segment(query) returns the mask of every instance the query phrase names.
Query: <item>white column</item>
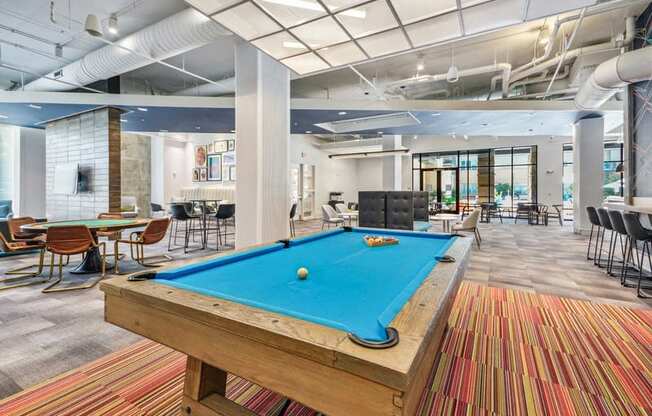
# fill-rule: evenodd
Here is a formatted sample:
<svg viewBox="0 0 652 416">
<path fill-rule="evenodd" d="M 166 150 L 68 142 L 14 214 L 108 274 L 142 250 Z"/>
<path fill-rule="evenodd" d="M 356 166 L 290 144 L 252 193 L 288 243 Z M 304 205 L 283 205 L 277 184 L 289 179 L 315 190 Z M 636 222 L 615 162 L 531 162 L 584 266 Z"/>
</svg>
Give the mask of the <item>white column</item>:
<svg viewBox="0 0 652 416">
<path fill-rule="evenodd" d="M 165 162 L 165 144 L 166 140 L 164 137 L 154 136 L 150 136 L 151 150 L 151 202 L 163 205 L 171 201 L 166 201 L 165 194 L 166 169 Z"/>
<path fill-rule="evenodd" d="M 242 247 L 257 243 L 273 241 L 289 237 L 289 151 L 290 129 L 290 74 L 287 68 L 246 43 L 238 43 L 235 49 L 236 89 L 235 105 L 237 170 L 236 199 L 236 247 Z"/>
<path fill-rule="evenodd" d="M 402 187 L 402 155 L 397 154 L 383 157 L 382 160 L 383 184 L 383 190 L 390 191 L 400 191 Z M 402 147 L 402 135 L 386 135 L 388 136 L 383 136 L 382 145 L 382 150 L 394 150 Z"/>
<path fill-rule="evenodd" d="M 574 156 L 573 165 L 574 183 L 573 193 L 574 215 L 574 232 L 579 233 L 587 232 L 591 226 L 586 211 L 587 206 L 601 207 L 603 203 L 603 170 L 604 148 L 604 121 L 602 117 L 581 119 L 573 125 L 573 144 Z"/>
</svg>

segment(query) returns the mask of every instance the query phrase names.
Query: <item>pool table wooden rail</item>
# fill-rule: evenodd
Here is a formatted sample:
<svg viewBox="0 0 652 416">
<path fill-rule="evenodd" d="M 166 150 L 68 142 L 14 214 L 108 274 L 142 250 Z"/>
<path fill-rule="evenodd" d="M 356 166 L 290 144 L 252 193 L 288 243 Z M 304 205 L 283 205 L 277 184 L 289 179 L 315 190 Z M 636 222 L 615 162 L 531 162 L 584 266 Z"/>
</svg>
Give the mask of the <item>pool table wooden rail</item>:
<svg viewBox="0 0 652 416">
<path fill-rule="evenodd" d="M 391 324 L 400 331 L 400 344 L 387 350 L 371 350 L 352 343 L 342 331 L 248 306 L 148 281 L 130 282 L 125 275 L 101 283 L 106 299 L 105 317 L 107 321 L 154 340 L 189 355 L 184 408 L 193 414 L 230 415 L 247 414 L 245 410 L 234 410 L 234 405 L 222 397 L 221 387 L 210 381 L 222 372 L 230 372 L 284 395 L 329 415 L 351 415 L 351 408 L 364 415 L 412 415 L 416 409 L 444 331 L 452 303 L 467 264 L 472 238 L 458 238 L 447 252 L 457 259 L 457 263 L 438 263 Z M 201 386 L 212 385 L 207 389 Z"/>
</svg>

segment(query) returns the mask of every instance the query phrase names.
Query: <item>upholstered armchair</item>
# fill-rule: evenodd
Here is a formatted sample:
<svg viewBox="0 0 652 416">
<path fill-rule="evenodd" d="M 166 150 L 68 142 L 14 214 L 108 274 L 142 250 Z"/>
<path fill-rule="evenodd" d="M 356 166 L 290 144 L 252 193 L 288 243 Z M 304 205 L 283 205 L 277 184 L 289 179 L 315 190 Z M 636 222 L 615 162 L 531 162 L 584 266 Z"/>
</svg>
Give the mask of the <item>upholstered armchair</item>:
<svg viewBox="0 0 652 416">
<path fill-rule="evenodd" d="M 0 200 L 0 219 L 9 219 L 13 217 L 12 200 Z"/>
</svg>

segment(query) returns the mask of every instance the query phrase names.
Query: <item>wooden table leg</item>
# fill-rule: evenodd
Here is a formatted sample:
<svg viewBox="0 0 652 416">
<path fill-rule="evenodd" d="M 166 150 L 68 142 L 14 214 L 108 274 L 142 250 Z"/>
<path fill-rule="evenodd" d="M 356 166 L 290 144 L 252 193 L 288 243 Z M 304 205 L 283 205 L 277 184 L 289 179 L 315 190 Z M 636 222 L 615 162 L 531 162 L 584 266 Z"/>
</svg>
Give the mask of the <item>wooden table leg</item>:
<svg viewBox="0 0 652 416">
<path fill-rule="evenodd" d="M 193 357 L 189 356 L 187 360 L 183 399 L 182 402 L 182 415 L 211 416 L 256 416 L 253 412 L 225 397 L 226 389 L 227 373 L 220 369 L 211 366 Z"/>
</svg>

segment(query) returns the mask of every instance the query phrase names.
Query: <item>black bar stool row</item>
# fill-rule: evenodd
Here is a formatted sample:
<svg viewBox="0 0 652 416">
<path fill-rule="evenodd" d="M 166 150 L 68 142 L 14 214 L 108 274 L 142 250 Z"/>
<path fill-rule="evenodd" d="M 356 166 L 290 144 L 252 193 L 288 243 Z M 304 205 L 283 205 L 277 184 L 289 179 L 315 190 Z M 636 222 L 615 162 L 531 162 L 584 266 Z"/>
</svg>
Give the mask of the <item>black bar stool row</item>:
<svg viewBox="0 0 652 416">
<path fill-rule="evenodd" d="M 185 253 L 189 252 L 191 236 L 195 242 L 196 233 L 200 233 L 201 245 L 195 249 L 207 248 L 207 239 L 210 231 L 216 231 L 216 250 L 219 250 L 220 245 L 226 245 L 228 235 L 234 235 L 234 232 L 228 232 L 228 226 L 231 222 L 234 228 L 235 208 L 235 204 L 220 204 L 216 211 L 207 212 L 202 210 L 201 214 L 195 214 L 193 202 L 183 202 L 170 204 L 171 219 L 170 232 L 168 247 L 169 251 L 179 248 L 183 248 Z M 179 232 L 183 232 L 184 242 L 183 246 L 178 246 L 177 241 Z M 204 216 L 216 220 L 216 227 L 211 227 L 209 221 L 202 221 Z M 180 231 L 179 224 L 183 224 Z"/>
<path fill-rule="evenodd" d="M 641 224 L 639 214 L 614 210 L 608 210 L 604 208 L 587 207 L 587 213 L 591 224 L 591 228 L 587 250 L 587 260 L 591 260 L 598 267 L 606 270 L 608 276 L 618 278 L 623 286 L 636 288 L 638 297 L 649 298 L 643 291 L 652 289 L 650 285 L 643 285 L 643 281 L 652 282 L 652 260 L 651 256 L 652 242 L 652 230 L 647 229 Z M 608 247 L 605 254 L 605 239 L 608 235 Z M 647 256 L 647 272 L 645 269 L 645 260 Z"/>
</svg>

